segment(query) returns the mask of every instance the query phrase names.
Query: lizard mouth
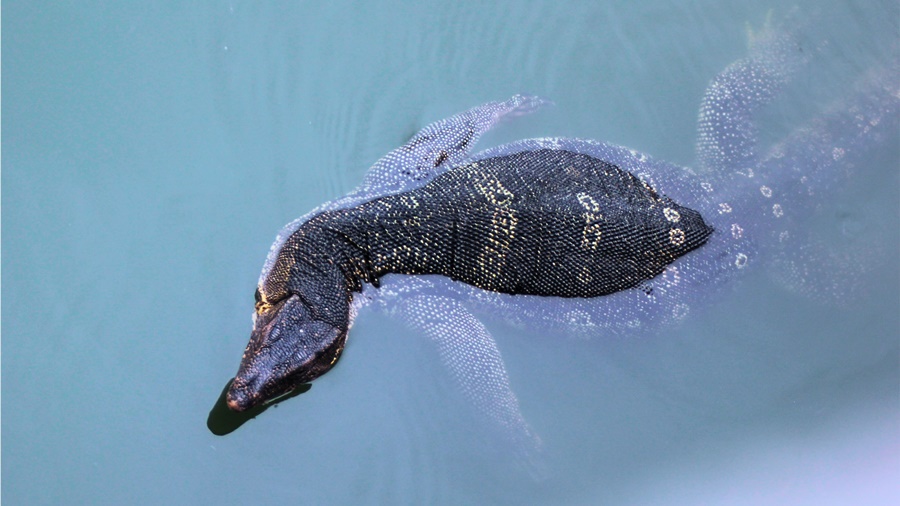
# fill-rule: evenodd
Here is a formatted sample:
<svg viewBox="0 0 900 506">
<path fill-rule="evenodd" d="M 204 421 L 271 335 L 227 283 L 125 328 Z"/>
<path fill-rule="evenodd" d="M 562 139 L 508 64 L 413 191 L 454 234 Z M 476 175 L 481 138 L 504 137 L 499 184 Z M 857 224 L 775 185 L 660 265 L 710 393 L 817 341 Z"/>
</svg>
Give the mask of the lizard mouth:
<svg viewBox="0 0 900 506">
<path fill-rule="evenodd" d="M 294 374 L 292 378 L 284 378 L 279 381 L 277 389 L 266 385 L 266 381 L 257 374 L 240 374 L 230 381 L 225 393 L 225 402 L 229 410 L 240 413 L 257 408 L 267 408 L 295 395 L 295 391 L 304 387 L 304 382 L 301 374 Z"/>
</svg>

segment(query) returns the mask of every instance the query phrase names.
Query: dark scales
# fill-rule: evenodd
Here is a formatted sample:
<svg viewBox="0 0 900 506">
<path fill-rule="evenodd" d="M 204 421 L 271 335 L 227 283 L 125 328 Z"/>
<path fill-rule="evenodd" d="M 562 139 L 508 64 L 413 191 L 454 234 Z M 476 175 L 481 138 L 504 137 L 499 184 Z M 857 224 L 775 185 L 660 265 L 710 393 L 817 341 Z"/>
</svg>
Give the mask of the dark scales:
<svg viewBox="0 0 900 506">
<path fill-rule="evenodd" d="M 348 282 L 348 290 L 358 290 L 361 282 L 373 282 L 387 273 L 444 275 L 482 289 L 504 293 L 568 297 L 596 297 L 631 288 L 658 275 L 677 258 L 705 244 L 712 231 L 697 211 L 681 206 L 626 171 L 596 158 L 563 150 L 541 149 L 481 160 L 447 172 L 421 188 L 372 200 L 353 208 L 322 213 L 295 233 L 307 237 L 302 242 L 319 250 L 316 254 L 303 248 L 285 248 L 309 260 L 312 255 L 340 268 Z M 307 263 L 297 258 L 294 267 Z M 329 270 L 323 264 L 316 271 Z"/>
</svg>

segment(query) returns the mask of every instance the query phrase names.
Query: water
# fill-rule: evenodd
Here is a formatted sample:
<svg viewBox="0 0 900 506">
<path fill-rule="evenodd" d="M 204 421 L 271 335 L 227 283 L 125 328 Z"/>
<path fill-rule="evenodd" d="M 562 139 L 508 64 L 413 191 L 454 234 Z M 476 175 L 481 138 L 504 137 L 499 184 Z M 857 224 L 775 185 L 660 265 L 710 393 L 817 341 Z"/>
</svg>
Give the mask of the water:
<svg viewBox="0 0 900 506">
<path fill-rule="evenodd" d="M 7 2 L 3 11 L 3 502 L 10 504 L 108 503 L 497 504 L 838 503 L 865 492 L 871 505 L 900 496 L 895 479 L 900 463 L 898 267 L 898 147 L 875 150 L 864 169 L 825 212 L 852 227 L 855 246 L 888 252 L 874 256 L 855 299 L 836 307 L 792 293 L 758 271 L 685 324 L 648 339 L 549 336 L 490 322 L 525 414 L 545 442 L 548 478 L 535 484 L 498 450 L 458 396 L 429 343 L 379 313 L 358 318 L 341 364 L 301 396 L 270 410 L 227 437 L 212 436 L 205 427 L 207 412 L 237 364 L 249 333 L 253 288 L 270 243 L 281 225 L 354 187 L 370 163 L 430 121 L 481 103 L 525 91 L 551 97 L 558 106 L 486 136 L 481 146 L 528 136 L 578 136 L 616 142 L 686 166 L 692 164 L 697 108 L 708 79 L 745 53 L 745 23 L 760 27 L 770 5 L 750 2 L 515 2 L 396 5 L 211 3 Z M 776 139 L 844 94 L 863 70 L 888 57 L 900 17 L 896 2 L 809 2 L 800 2 L 800 12 L 819 15 L 807 35 L 830 44 L 766 116 L 765 139 Z"/>
</svg>

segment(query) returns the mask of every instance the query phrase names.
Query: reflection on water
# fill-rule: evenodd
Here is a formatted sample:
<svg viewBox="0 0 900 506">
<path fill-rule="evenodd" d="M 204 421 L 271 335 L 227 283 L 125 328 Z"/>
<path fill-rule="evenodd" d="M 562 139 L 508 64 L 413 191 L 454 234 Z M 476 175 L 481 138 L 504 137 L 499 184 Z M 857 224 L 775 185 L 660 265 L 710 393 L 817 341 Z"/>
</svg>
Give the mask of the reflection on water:
<svg viewBox="0 0 900 506">
<path fill-rule="evenodd" d="M 289 392 L 253 408 L 240 412 L 233 411 L 227 406 L 226 399 L 227 392 L 234 380 L 232 379 L 228 381 L 210 412 L 207 421 L 207 428 L 214 434 L 218 436 L 228 435 L 239 428 L 248 421 L 260 415 L 271 407 L 275 407 L 282 402 L 306 392 L 311 389 L 312 384 L 302 384 Z"/>
</svg>

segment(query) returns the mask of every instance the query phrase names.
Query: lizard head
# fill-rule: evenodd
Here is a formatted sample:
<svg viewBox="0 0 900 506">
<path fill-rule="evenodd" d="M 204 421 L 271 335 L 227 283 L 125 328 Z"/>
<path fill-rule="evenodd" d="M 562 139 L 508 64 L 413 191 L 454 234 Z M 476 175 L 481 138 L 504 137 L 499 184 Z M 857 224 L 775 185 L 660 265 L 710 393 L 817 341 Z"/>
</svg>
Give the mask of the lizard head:
<svg viewBox="0 0 900 506">
<path fill-rule="evenodd" d="M 241 412 L 260 405 L 290 392 L 297 387 L 322 375 L 333 367 L 342 353 L 348 331 L 314 318 L 309 309 L 297 295 L 290 295 L 274 303 L 262 300 L 257 291 L 257 302 L 253 329 L 237 374 L 226 395 L 227 406 L 232 410 Z"/>
</svg>

